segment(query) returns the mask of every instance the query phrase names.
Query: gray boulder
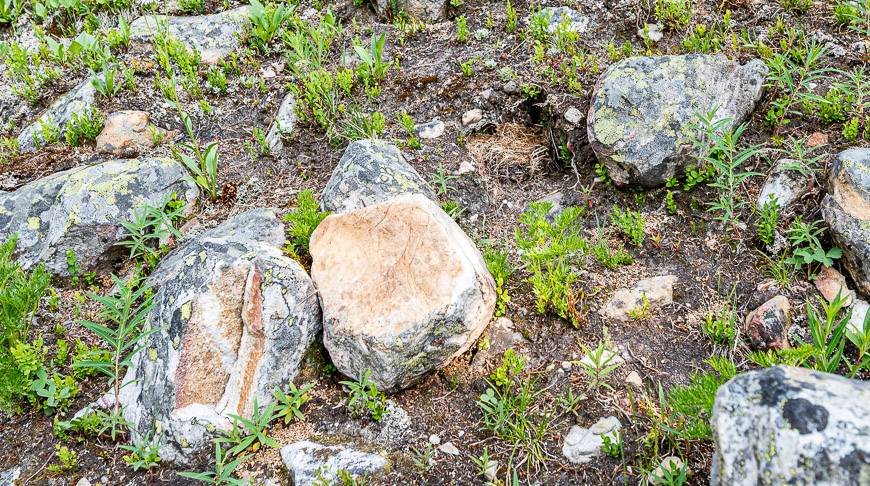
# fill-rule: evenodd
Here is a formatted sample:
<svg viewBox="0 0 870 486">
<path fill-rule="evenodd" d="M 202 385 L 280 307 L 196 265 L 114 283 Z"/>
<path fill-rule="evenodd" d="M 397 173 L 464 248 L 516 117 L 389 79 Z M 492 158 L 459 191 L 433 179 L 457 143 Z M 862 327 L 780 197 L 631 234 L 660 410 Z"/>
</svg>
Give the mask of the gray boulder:
<svg viewBox="0 0 870 486">
<path fill-rule="evenodd" d="M 146 158 L 142 159 L 118 159 L 91 166 L 80 167 L 60 172 L 28 184 L 12 192 L 0 192 L 0 239 L 4 240 L 16 232 L 19 237 L 17 248 L 19 262 L 27 268 L 41 262 L 55 275 L 68 276 L 66 252 L 72 251 L 83 271 L 102 269 L 127 254 L 127 250 L 116 245 L 126 232 L 120 222 L 132 219 L 135 210 L 142 204 L 160 206 L 174 194 L 191 205 L 199 195 L 196 186 L 185 179 L 187 171 L 172 159 Z"/>
<path fill-rule="evenodd" d="M 770 174 L 765 181 L 756 201 L 756 207 L 761 210 L 771 199 L 775 200 L 779 209 L 784 211 L 811 190 L 813 181 L 812 177 L 791 168 L 800 162 L 790 159 L 780 159 L 775 165 Z"/>
<path fill-rule="evenodd" d="M 398 148 L 385 141 L 368 139 L 354 142 L 347 147 L 338 165 L 333 172 L 321 196 L 321 204 L 324 211 L 344 212 L 383 202 L 401 195 L 412 194 L 421 194 L 437 202 L 437 197 L 431 187 L 405 159 Z"/>
<path fill-rule="evenodd" d="M 88 77 L 80 84 L 59 98 L 47 108 L 37 120 L 24 128 L 17 138 L 21 152 L 34 152 L 41 141 L 41 133 L 43 125 L 56 125 L 60 130 L 60 136 L 63 137 L 66 123 L 72 119 L 74 115 L 80 116 L 94 104 L 96 91 L 92 83 L 92 77 Z"/>
<path fill-rule="evenodd" d="M 855 148 L 841 152 L 833 162 L 831 169 L 829 193 L 824 197 L 821 207 L 823 216 L 830 228 L 834 244 L 842 249 L 844 254 L 844 264 L 862 293 L 870 295 L 870 148 Z"/>
<path fill-rule="evenodd" d="M 314 287 L 309 277 L 297 262 L 284 256 L 281 248 L 286 237 L 284 227 L 273 209 L 256 209 L 238 215 L 219 226 L 196 237 L 164 258 L 146 282 L 156 289 L 147 324 L 159 329 L 148 337 L 143 349 L 135 358 L 125 380 L 131 384 L 123 388 L 120 395 L 125 417 L 139 437 L 150 435 L 154 424 L 158 424 L 161 457 L 170 462 L 185 465 L 196 453 L 209 449 L 209 440 L 217 430 L 230 430 L 231 414 L 250 417 L 255 401 L 261 408 L 271 403 L 274 389 L 285 387 L 297 374 L 304 353 L 321 329 L 321 315 Z"/>
<path fill-rule="evenodd" d="M 692 161 L 695 115 L 718 108 L 717 119 L 732 119 L 730 126 L 735 126 L 748 116 L 761 96 L 768 69 L 761 60 L 753 60 L 743 66 L 720 55 L 691 55 L 628 58 L 609 67 L 596 85 L 587 119 L 588 138 L 597 158 L 605 164 L 616 185 L 638 184 L 649 187 L 660 185 L 667 179 L 679 173 Z"/>
<path fill-rule="evenodd" d="M 549 33 L 553 33 L 562 27 L 566 32 L 584 33 L 589 29 L 590 23 L 590 18 L 569 7 L 562 6 L 558 7 L 553 7 L 549 6 L 541 9 L 541 14 L 547 17 L 549 23 L 547 29 Z M 527 24 L 531 24 L 531 16 L 525 19 Z"/>
<path fill-rule="evenodd" d="M 207 64 L 212 64 L 216 63 L 239 47 L 239 37 L 248 23 L 248 7 L 244 6 L 210 15 L 192 16 L 147 15 L 136 19 L 130 24 L 130 38 L 133 43 L 149 43 L 155 33 L 163 29 L 187 46 L 196 48 L 201 54 L 202 61 Z"/>
<path fill-rule="evenodd" d="M 296 104 L 295 98 L 292 94 L 288 94 L 282 101 L 266 136 L 266 142 L 272 154 L 283 149 L 283 137 L 290 134 L 294 130 L 297 117 L 295 112 Z"/>
<path fill-rule="evenodd" d="M 388 461 L 380 455 L 364 452 L 345 445 L 326 445 L 311 441 L 305 440 L 282 447 L 280 453 L 283 463 L 289 472 L 295 486 L 312 486 L 316 484 L 331 484 L 338 479 L 338 471 L 345 471 L 355 479 L 361 476 L 368 476 L 376 474 L 385 469 Z"/>
<path fill-rule="evenodd" d="M 865 485 L 870 477 L 870 383 L 802 368 L 779 366 L 741 374 L 718 389 L 712 417 L 715 444 L 710 485 L 732 486 L 770 484 Z"/>
</svg>

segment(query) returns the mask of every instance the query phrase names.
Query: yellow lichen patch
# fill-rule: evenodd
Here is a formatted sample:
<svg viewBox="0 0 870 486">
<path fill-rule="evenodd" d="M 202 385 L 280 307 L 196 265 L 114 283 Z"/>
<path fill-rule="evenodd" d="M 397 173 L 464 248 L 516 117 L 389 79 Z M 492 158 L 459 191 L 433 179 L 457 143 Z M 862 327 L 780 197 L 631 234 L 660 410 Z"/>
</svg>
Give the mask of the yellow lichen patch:
<svg viewBox="0 0 870 486">
<path fill-rule="evenodd" d="M 191 317 L 192 307 L 192 305 L 190 301 L 189 301 L 181 305 L 181 315 L 182 319 L 187 320 Z"/>
<path fill-rule="evenodd" d="M 28 228 L 35 231 L 39 229 L 41 222 L 39 217 L 32 217 L 28 218 Z"/>
<path fill-rule="evenodd" d="M 601 144 L 609 146 L 613 145 L 623 138 L 625 131 L 625 127 L 618 122 L 616 118 L 616 114 L 614 110 L 610 108 L 603 108 L 595 112 L 593 123 L 593 130 L 596 138 Z"/>
</svg>

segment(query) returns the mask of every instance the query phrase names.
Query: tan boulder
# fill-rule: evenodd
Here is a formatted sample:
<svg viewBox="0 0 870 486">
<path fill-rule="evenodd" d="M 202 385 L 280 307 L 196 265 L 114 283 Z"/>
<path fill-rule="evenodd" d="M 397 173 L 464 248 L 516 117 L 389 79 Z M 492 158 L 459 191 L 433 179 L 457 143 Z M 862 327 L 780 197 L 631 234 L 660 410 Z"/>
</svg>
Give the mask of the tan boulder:
<svg viewBox="0 0 870 486">
<path fill-rule="evenodd" d="M 96 147 L 99 152 L 109 153 L 120 156 L 125 155 L 129 156 L 137 154 L 141 148 L 150 148 L 155 146 L 155 141 L 148 128 L 150 116 L 147 112 L 139 111 L 119 111 L 109 115 L 102 131 L 96 139 Z M 168 136 L 165 130 L 155 127 L 161 140 Z"/>
<path fill-rule="evenodd" d="M 319 291 L 324 318 L 324 343 L 336 367 L 345 375 L 357 377 L 368 369 L 380 389 L 394 391 L 408 386 L 430 371 L 443 367 L 454 357 L 465 352 L 483 331 L 492 316 L 496 300 L 495 285 L 476 246 L 450 217 L 436 204 L 422 195 L 407 195 L 367 207 L 329 216 L 320 224 L 311 239 L 312 277 Z"/>
</svg>

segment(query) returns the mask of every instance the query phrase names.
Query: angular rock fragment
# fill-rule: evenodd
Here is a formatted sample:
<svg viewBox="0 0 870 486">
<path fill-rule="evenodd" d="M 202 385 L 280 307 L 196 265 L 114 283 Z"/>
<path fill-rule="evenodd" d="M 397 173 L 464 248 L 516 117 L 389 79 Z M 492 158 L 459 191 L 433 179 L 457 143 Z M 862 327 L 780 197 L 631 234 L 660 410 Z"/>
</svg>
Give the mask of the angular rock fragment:
<svg viewBox="0 0 870 486">
<path fill-rule="evenodd" d="M 159 329 L 146 339 L 143 350 L 136 355 L 125 381 L 132 383 L 122 389 L 120 398 L 125 417 L 138 436 L 147 436 L 158 423 L 161 457 L 170 463 L 185 464 L 197 453 L 210 449 L 209 441 L 216 431 L 231 429 L 231 414 L 250 417 L 255 401 L 260 408 L 272 402 L 274 389 L 285 387 L 296 376 L 304 353 L 321 329 L 321 315 L 314 286 L 298 262 L 282 255 L 286 230 L 273 209 L 256 209 L 241 214 L 193 239 L 164 258 L 146 282 L 156 290 L 147 324 Z"/>
<path fill-rule="evenodd" d="M 753 347 L 760 350 L 789 348 L 787 332 L 791 322 L 791 307 L 788 299 L 782 295 L 778 295 L 769 300 L 748 314 L 746 318 L 746 329 Z"/>
<path fill-rule="evenodd" d="M 103 129 L 96 140 L 96 149 L 101 152 L 112 154 L 118 156 L 127 156 L 136 155 L 141 148 L 150 148 L 155 146 L 155 140 L 148 128 L 150 116 L 147 112 L 126 110 L 113 113 L 108 116 Z M 158 136 L 165 137 L 167 133 L 163 129 L 155 127 Z"/>
<path fill-rule="evenodd" d="M 770 200 L 775 200 L 778 208 L 782 211 L 786 209 L 810 191 L 813 180 L 810 175 L 805 175 L 794 169 L 801 163 L 791 159 L 781 159 L 775 165 L 772 171 L 766 180 L 756 200 L 756 207 L 761 210 Z"/>
<path fill-rule="evenodd" d="M 822 215 L 829 226 L 834 244 L 843 250 L 843 262 L 860 291 L 865 294 L 870 294 L 870 148 L 856 148 L 841 152 L 831 166 L 830 185 L 829 192 L 822 201 Z"/>
<path fill-rule="evenodd" d="M 692 127 L 697 121 L 695 115 L 717 109 L 716 119 L 732 119 L 728 126 L 735 126 L 748 116 L 761 96 L 768 69 L 762 61 L 754 60 L 742 65 L 721 55 L 691 55 L 626 58 L 609 67 L 596 85 L 587 119 L 587 128 L 589 141 L 599 160 L 606 165 L 610 176 L 617 185 L 638 184 L 649 187 L 660 185 L 694 161 L 692 141 L 696 134 Z"/>
<path fill-rule="evenodd" d="M 321 204 L 324 211 L 344 212 L 383 202 L 401 195 L 420 194 L 437 201 L 437 197 L 431 187 L 404 158 L 398 148 L 391 144 L 378 140 L 367 139 L 354 142 L 348 146 L 328 182 L 321 196 Z"/>
<path fill-rule="evenodd" d="M 678 279 L 672 275 L 666 275 L 641 280 L 636 283 L 634 287 L 620 289 L 615 292 L 613 296 L 602 308 L 599 312 L 603 317 L 619 321 L 626 322 L 632 319 L 631 313 L 641 313 L 647 311 L 667 305 L 673 302 L 673 288 Z"/>
<path fill-rule="evenodd" d="M 60 172 L 28 184 L 12 192 L 0 192 L 0 240 L 15 233 L 19 235 L 17 249 L 19 262 L 26 268 L 42 261 L 50 272 L 62 276 L 68 276 L 67 252 L 72 252 L 83 272 L 105 268 L 127 254 L 127 250 L 116 245 L 125 233 L 122 222 L 132 219 L 139 205 L 146 204 L 160 207 L 174 195 L 190 205 L 197 199 L 198 191 L 194 184 L 185 179 L 187 171 L 173 159 L 144 158 L 140 159 L 118 159 L 91 166 L 80 167 Z"/>
<path fill-rule="evenodd" d="M 312 276 L 318 289 L 324 314 L 324 343 L 336 367 L 347 376 L 356 377 L 371 369 L 371 379 L 383 390 L 394 391 L 408 386 L 430 371 L 443 367 L 454 357 L 467 351 L 487 325 L 493 313 L 496 299 L 495 285 L 477 248 L 453 220 L 435 203 L 421 195 L 409 195 L 353 211 L 330 215 L 318 227 L 311 238 Z"/>
<path fill-rule="evenodd" d="M 715 444 L 710 483 L 716 486 L 748 486 L 762 484 L 801 484 L 856 485 L 865 484 L 870 470 L 870 383 L 802 368 L 779 366 L 740 374 L 718 389 L 711 421 Z"/>
<path fill-rule="evenodd" d="M 387 462 L 385 458 L 379 455 L 361 451 L 347 445 L 326 445 L 316 442 L 306 440 L 284 446 L 280 452 L 283 463 L 289 472 L 295 486 L 310 486 L 321 484 L 325 481 L 329 484 L 333 481 L 338 481 L 338 471 L 346 471 L 354 479 L 364 476 L 374 475 L 386 468 Z"/>
<path fill-rule="evenodd" d="M 616 417 L 610 416 L 599 420 L 589 428 L 577 426 L 572 426 L 565 439 L 562 449 L 563 454 L 572 464 L 583 464 L 591 461 L 592 459 L 601 454 L 601 447 L 605 441 L 602 436 L 608 436 L 615 441 L 616 435 L 621 428 L 621 424 Z"/>
<path fill-rule="evenodd" d="M 294 130 L 297 117 L 295 112 L 296 104 L 295 98 L 292 94 L 288 94 L 282 101 L 266 136 L 266 142 L 271 152 L 276 152 L 283 149 L 283 136 L 288 135 Z"/>
</svg>

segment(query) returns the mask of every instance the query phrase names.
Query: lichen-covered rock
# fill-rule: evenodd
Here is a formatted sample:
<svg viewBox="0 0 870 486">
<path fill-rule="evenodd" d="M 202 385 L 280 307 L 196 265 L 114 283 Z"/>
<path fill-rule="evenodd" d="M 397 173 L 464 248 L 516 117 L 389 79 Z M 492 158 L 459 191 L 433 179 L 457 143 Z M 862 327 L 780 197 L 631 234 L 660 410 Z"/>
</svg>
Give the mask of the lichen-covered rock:
<svg viewBox="0 0 870 486">
<path fill-rule="evenodd" d="M 401 195 L 412 194 L 421 194 L 434 200 L 438 199 L 431 187 L 404 158 L 398 148 L 385 141 L 367 139 L 354 142 L 348 146 L 328 182 L 321 196 L 321 205 L 325 211 L 344 212 L 383 202 Z"/>
<path fill-rule="evenodd" d="M 830 228 L 834 244 L 843 250 L 844 257 L 842 261 L 860 290 L 865 294 L 870 294 L 870 148 L 856 148 L 841 152 L 831 166 L 830 187 L 829 192 L 822 201 L 822 214 Z"/>
<path fill-rule="evenodd" d="M 295 486 L 312 486 L 317 484 L 330 483 L 338 478 L 338 471 L 345 471 L 355 479 L 361 476 L 370 476 L 378 473 L 387 467 L 387 460 L 380 455 L 364 452 L 345 445 L 326 445 L 311 441 L 305 440 L 284 446 L 280 452 L 283 463 L 289 472 Z"/>
<path fill-rule="evenodd" d="M 295 110 L 296 106 L 296 101 L 293 94 L 288 94 L 282 101 L 266 136 L 266 142 L 271 152 L 275 152 L 280 151 L 283 147 L 283 136 L 290 134 L 293 130 L 297 119 Z"/>
<path fill-rule="evenodd" d="M 130 38 L 132 42 L 149 43 L 156 32 L 163 29 L 187 46 L 196 48 L 201 54 L 202 61 L 207 64 L 215 64 L 236 49 L 239 45 L 239 36 L 248 22 L 248 7 L 244 6 L 214 14 L 195 16 L 148 15 L 135 19 L 130 25 Z"/>
<path fill-rule="evenodd" d="M 285 227 L 272 209 L 256 209 L 241 214 L 193 239 L 164 258 L 146 282 L 156 289 L 148 322 L 158 330 L 148 337 L 141 352 L 137 354 L 125 380 L 132 383 L 122 389 L 120 401 L 124 407 L 124 416 L 139 435 L 148 435 L 157 423 L 161 441 L 160 455 L 165 460 L 183 465 L 195 454 L 209 448 L 209 440 L 215 430 L 230 430 L 230 415 L 251 416 L 255 399 L 261 408 L 271 402 L 275 388 L 284 387 L 296 376 L 304 353 L 321 329 L 321 316 L 315 289 L 309 277 L 297 262 L 284 256 L 281 249 L 285 239 Z"/>
<path fill-rule="evenodd" d="M 12 192 L 0 192 L 0 241 L 15 233 L 19 235 L 17 247 L 18 260 L 26 268 L 41 262 L 55 275 L 68 276 L 67 252 L 71 250 L 83 271 L 103 269 L 128 253 L 126 249 L 115 245 L 126 233 L 121 223 L 132 218 L 135 210 L 142 204 L 160 206 L 174 194 L 191 205 L 199 194 L 196 186 L 185 179 L 187 171 L 173 159 L 145 158 L 141 159 L 118 159 L 91 166 L 80 167 L 60 172 L 28 184 Z"/>
<path fill-rule="evenodd" d="M 20 150 L 24 152 L 30 152 L 36 150 L 39 144 L 44 142 L 41 133 L 44 126 L 56 126 L 60 131 L 60 137 L 64 136 L 66 123 L 72 119 L 74 114 L 80 116 L 94 104 L 96 91 L 92 83 L 93 77 L 89 77 L 79 85 L 60 97 L 46 109 L 38 119 L 23 129 L 17 138 Z"/>
<path fill-rule="evenodd" d="M 781 159 L 776 164 L 764 183 L 756 201 L 756 207 L 761 210 L 771 199 L 775 200 L 778 208 L 782 211 L 786 209 L 810 191 L 813 180 L 810 175 L 805 175 L 793 168 L 801 162 L 790 159 Z"/>
<path fill-rule="evenodd" d="M 718 389 L 712 416 L 715 445 L 710 484 L 717 486 L 746 486 L 764 484 L 865 485 L 870 477 L 870 383 L 801 368 L 779 366 L 741 374 Z"/>
<path fill-rule="evenodd" d="M 597 158 L 605 164 L 616 185 L 638 184 L 649 187 L 660 185 L 692 163 L 695 115 L 718 108 L 717 119 L 731 119 L 731 126 L 736 125 L 749 115 L 762 94 L 767 68 L 761 60 L 753 60 L 743 66 L 720 55 L 693 55 L 636 57 L 623 60 L 609 67 L 596 85 L 587 119 L 588 138 Z"/>
<path fill-rule="evenodd" d="M 385 18 L 397 15 L 402 12 L 414 18 L 432 20 L 440 20 L 445 18 L 447 4 L 446 0 L 376 0 L 373 4 L 378 15 Z"/>
<path fill-rule="evenodd" d="M 409 195 L 353 211 L 330 215 L 318 227 L 311 238 L 312 276 L 318 288 L 324 315 L 324 344 L 337 368 L 347 376 L 357 377 L 370 368 L 372 379 L 380 389 L 391 391 L 407 387 L 428 372 L 445 366 L 452 358 L 468 350 L 487 325 L 493 313 L 496 299 L 495 285 L 477 248 L 453 220 L 435 203 L 420 195 Z"/>
<path fill-rule="evenodd" d="M 108 153 L 118 156 L 127 156 L 136 155 L 141 148 L 152 148 L 155 144 L 155 140 L 148 128 L 150 117 L 149 113 L 141 111 L 124 110 L 110 114 L 107 118 L 103 129 L 95 141 L 96 149 L 101 152 Z M 166 136 L 166 131 L 157 127 L 152 128 L 161 136 Z"/>
<path fill-rule="evenodd" d="M 770 299 L 748 314 L 745 321 L 747 333 L 754 348 L 760 350 L 789 348 L 787 332 L 791 322 L 791 308 L 789 300 L 785 296 L 779 295 Z"/>
</svg>

